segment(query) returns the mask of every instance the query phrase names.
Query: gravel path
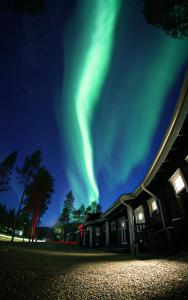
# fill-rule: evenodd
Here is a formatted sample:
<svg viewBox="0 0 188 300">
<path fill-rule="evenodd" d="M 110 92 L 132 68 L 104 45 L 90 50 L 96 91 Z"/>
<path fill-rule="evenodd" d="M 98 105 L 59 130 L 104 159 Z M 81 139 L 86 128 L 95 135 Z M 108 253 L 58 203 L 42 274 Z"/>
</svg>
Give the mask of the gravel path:
<svg viewBox="0 0 188 300">
<path fill-rule="evenodd" d="M 149 257 L 134 259 L 129 255 L 107 253 L 102 251 L 86 250 L 78 248 L 66 247 L 59 245 L 41 245 L 29 246 L 18 243 L 11 246 L 10 243 L 0 243 L 0 299 L 47 299 L 58 300 L 63 299 L 80 300 L 104 300 L 133 299 L 137 300 L 154 299 L 188 299 L 188 253 L 182 253 L 181 256 L 174 256 L 164 259 L 154 259 Z"/>
</svg>

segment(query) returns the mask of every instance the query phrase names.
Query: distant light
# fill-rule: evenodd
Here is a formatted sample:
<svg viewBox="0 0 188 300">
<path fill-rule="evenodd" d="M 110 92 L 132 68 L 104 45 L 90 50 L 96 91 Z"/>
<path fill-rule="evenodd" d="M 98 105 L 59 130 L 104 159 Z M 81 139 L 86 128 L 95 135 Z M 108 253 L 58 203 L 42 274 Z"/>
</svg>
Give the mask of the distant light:
<svg viewBox="0 0 188 300">
<path fill-rule="evenodd" d="M 15 230 L 15 234 L 21 236 L 23 235 L 23 231 L 21 230 Z"/>
<path fill-rule="evenodd" d="M 122 227 L 126 226 L 125 225 L 124 221 L 123 223 L 122 221 Z"/>
<path fill-rule="evenodd" d="M 143 213 L 140 212 L 138 215 L 138 220 L 141 220 L 139 221 L 143 220 Z"/>
</svg>

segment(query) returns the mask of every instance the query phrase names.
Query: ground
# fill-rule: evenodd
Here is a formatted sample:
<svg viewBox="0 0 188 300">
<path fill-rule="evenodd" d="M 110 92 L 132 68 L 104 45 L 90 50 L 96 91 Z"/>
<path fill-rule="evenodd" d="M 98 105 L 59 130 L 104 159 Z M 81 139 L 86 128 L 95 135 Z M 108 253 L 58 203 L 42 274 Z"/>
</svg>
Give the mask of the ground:
<svg viewBox="0 0 188 300">
<path fill-rule="evenodd" d="M 147 255 L 134 258 L 127 254 L 119 254 L 96 250 L 83 249 L 77 246 L 67 246 L 43 243 L 32 245 L 25 243 L 20 243 L 0 242 L 0 299 L 6 300 L 19 299 L 46 299 L 99 300 L 97 299 L 105 300 L 132 299 L 136 300 L 153 299 L 188 299 L 188 252 L 164 258 L 153 258 Z"/>
</svg>

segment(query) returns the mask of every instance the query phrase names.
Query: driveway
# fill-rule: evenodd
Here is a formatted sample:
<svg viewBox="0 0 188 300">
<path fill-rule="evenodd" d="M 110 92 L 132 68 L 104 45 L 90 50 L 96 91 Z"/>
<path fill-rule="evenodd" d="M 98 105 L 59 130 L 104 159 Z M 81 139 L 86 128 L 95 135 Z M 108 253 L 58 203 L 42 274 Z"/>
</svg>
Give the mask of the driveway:
<svg viewBox="0 0 188 300">
<path fill-rule="evenodd" d="M 94 250 L 87 250 L 74 246 L 66 246 L 50 244 L 40 244 L 30 245 L 26 243 L 14 243 L 14 244 L 2 242 L 0 245 L 0 299 L 44 299 L 99 300 L 138 299 L 142 300 L 147 299 L 188 299 L 188 253 L 182 253 L 178 256 L 173 256 L 158 259 L 147 256 L 143 257 L 134 258 L 127 254 L 120 254 Z"/>
</svg>

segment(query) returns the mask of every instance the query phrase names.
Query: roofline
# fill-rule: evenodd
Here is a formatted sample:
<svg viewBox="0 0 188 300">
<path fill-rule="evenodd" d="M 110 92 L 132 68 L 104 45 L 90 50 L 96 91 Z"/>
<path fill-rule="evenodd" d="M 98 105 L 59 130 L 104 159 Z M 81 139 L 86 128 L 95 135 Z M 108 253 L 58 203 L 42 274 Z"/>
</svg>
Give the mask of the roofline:
<svg viewBox="0 0 188 300">
<path fill-rule="evenodd" d="M 112 205 L 101 217 L 106 217 L 121 204 L 120 198 L 124 201 L 128 200 L 132 200 L 136 198 L 142 191 L 142 186 L 147 187 L 150 183 L 156 174 L 163 162 L 166 158 L 181 129 L 186 117 L 188 113 L 188 70 L 185 75 L 185 76 L 176 107 L 169 126 L 161 144 L 161 145 L 152 165 L 151 166 L 147 174 L 144 179 L 134 192 L 129 194 L 122 194 Z"/>
<path fill-rule="evenodd" d="M 188 71 L 187 71 L 184 79 L 182 87 L 176 107 L 169 126 L 163 139 L 161 145 L 152 165 L 151 166 L 147 174 L 144 179 L 133 193 L 125 194 L 120 195 L 118 198 L 106 212 L 102 214 L 98 221 L 96 220 L 91 223 L 94 223 L 104 221 L 106 217 L 118 207 L 121 203 L 120 199 L 124 201 L 130 200 L 134 200 L 143 190 L 142 186 L 147 187 L 150 183 L 156 174 L 163 162 L 166 158 L 181 129 L 186 117 L 188 113 Z M 89 222 L 83 225 L 92 224 Z"/>
<path fill-rule="evenodd" d="M 118 197 L 118 198 L 112 205 L 105 213 L 103 213 L 102 217 L 106 217 L 107 216 L 115 209 L 119 206 L 121 205 L 121 203 L 120 199 L 124 200 L 122 201 L 131 200 L 135 198 L 134 194 L 123 194 Z"/>
<path fill-rule="evenodd" d="M 179 100 L 178 100 L 173 116 L 172 116 L 170 124 L 164 137 L 158 152 L 154 160 L 154 161 L 149 170 L 143 181 L 138 187 L 133 194 L 136 196 L 139 195 L 142 190 L 142 186 L 143 184 L 146 188 L 150 183 L 152 179 L 153 179 L 163 162 L 166 158 L 181 129 L 186 117 L 188 113 L 188 70 L 185 76 L 182 88 L 180 92 Z"/>
</svg>

